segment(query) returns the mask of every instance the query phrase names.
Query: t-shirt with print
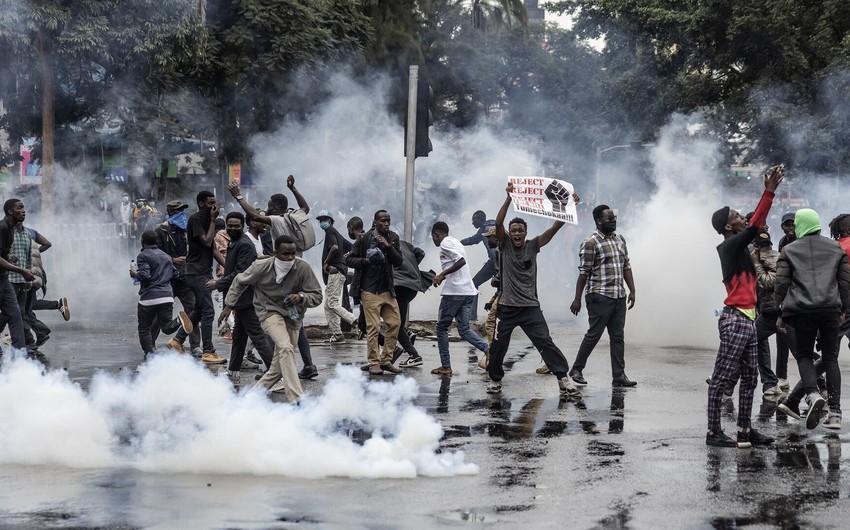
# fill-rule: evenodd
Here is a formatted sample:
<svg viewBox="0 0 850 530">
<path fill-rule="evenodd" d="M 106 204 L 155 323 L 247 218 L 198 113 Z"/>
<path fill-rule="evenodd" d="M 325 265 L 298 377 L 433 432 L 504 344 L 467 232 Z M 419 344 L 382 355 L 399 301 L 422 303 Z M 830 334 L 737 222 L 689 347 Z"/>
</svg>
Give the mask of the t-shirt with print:
<svg viewBox="0 0 850 530">
<path fill-rule="evenodd" d="M 269 216 L 271 221 L 270 228 L 271 236 L 273 242 L 282 235 L 293 236 L 286 220 L 287 217 L 293 217 L 295 222 L 299 223 L 308 217 L 308 214 L 303 211 L 305 210 L 298 209 L 291 212 L 286 213 L 282 216 L 276 215 Z M 301 257 L 303 252 L 297 250 L 296 256 Z"/>
<path fill-rule="evenodd" d="M 189 217 L 187 228 L 188 250 L 187 255 L 185 275 L 198 275 L 211 276 L 213 256 L 213 250 L 212 246 L 206 246 L 198 240 L 198 236 L 205 236 L 209 228 L 211 217 L 211 210 L 200 210 Z"/>
<path fill-rule="evenodd" d="M 537 255 L 540 250 L 539 237 L 528 240 L 520 248 L 516 248 L 507 236 L 500 247 L 501 265 L 501 292 L 498 305 L 521 307 L 539 307 L 537 292 Z"/>
<path fill-rule="evenodd" d="M 442 289 L 442 295 L 468 296 L 473 296 L 478 293 L 473 281 L 470 271 L 469 265 L 466 264 L 458 270 L 445 276 L 445 280 Z M 463 246 L 459 240 L 450 236 L 446 236 L 440 244 L 440 255 L 441 269 L 444 271 L 448 269 L 461 259 L 467 260 Z"/>
</svg>

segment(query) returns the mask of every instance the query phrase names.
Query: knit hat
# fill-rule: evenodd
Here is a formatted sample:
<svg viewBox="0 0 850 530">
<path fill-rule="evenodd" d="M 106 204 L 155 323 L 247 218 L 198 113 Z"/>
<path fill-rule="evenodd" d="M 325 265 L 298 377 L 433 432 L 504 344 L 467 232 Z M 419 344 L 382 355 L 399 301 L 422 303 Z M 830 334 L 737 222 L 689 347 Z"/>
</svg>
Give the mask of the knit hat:
<svg viewBox="0 0 850 530">
<path fill-rule="evenodd" d="M 717 211 L 712 215 L 712 221 L 711 219 L 712 226 L 717 232 L 717 233 L 722 235 L 725 231 L 725 227 L 728 223 L 730 208 L 729 206 L 725 206 Z"/>
<path fill-rule="evenodd" d="M 819 234 L 822 228 L 820 223 L 820 219 L 818 215 L 814 210 L 808 208 L 804 208 L 797 211 L 795 215 L 795 234 L 797 238 L 812 234 Z"/>
</svg>

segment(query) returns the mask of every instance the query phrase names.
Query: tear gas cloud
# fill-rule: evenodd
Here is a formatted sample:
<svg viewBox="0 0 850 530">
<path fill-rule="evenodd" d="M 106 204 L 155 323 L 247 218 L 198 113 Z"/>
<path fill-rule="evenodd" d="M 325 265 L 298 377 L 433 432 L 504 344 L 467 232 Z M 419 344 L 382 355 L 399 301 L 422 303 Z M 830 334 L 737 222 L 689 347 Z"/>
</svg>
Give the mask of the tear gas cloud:
<svg viewBox="0 0 850 530">
<path fill-rule="evenodd" d="M 579 210 L 579 227 L 566 226 L 541 254 L 538 292 L 549 320 L 587 323 L 583 316 L 574 319 L 567 311 L 574 294 L 578 248 L 580 241 L 595 228 L 589 211 L 598 203 L 607 203 L 621 215 L 618 230 L 627 238 L 638 291 L 636 308 L 628 314 L 627 341 L 635 343 L 713 347 L 717 341 L 713 314 L 725 298 L 715 246 L 721 241 L 708 222 L 712 212 L 725 203 L 744 212 L 754 209 L 763 188 L 758 175 L 745 186 L 724 189 L 728 172 L 722 140 L 708 133 L 701 114 L 672 116 L 654 145 L 644 149 L 648 166 L 632 155 L 601 160 L 599 201 L 593 200 L 592 180 L 574 183 L 586 202 Z M 340 214 L 335 225 L 344 232 L 345 219 L 359 214 L 368 227 L 374 211 L 385 207 L 393 217 L 393 229 L 402 232 L 404 189 L 403 127 L 386 112 L 386 79 L 367 89 L 344 75 L 336 75 L 329 84 L 330 99 L 306 121 L 291 121 L 274 133 L 255 138 L 253 145 L 262 189 L 279 192 L 288 173 L 300 176 L 297 185 L 314 208 L 326 208 Z M 438 255 L 428 237 L 429 226 L 439 217 L 448 221 L 453 236 L 461 238 L 472 234 L 471 213 L 481 208 L 493 219 L 504 198 L 504 187 L 507 176 L 540 174 L 542 166 L 529 139 L 505 129 L 482 125 L 467 131 L 431 131 L 434 150 L 430 157 L 417 159 L 414 225 L 414 242 L 428 253 L 420 268 L 439 270 Z M 821 212 L 824 227 L 837 212 L 835 180 L 791 174 L 779 190 L 770 218 L 775 247 L 781 235 L 777 221 L 785 209 L 795 209 L 799 196 Z M 435 318 L 440 290 L 434 288 L 411 303 L 411 315 L 416 318 Z M 481 247 L 466 247 L 473 274 L 486 258 Z M 548 220 L 527 216 L 530 237 L 540 233 L 550 224 Z M 317 265 L 319 248 L 304 255 Z M 481 298 L 488 299 L 493 290 L 484 284 Z M 517 215 L 511 208 L 507 218 Z"/>
<path fill-rule="evenodd" d="M 291 120 L 273 134 L 259 136 L 252 142 L 262 195 L 249 199 L 264 204 L 270 194 L 285 190 L 285 177 L 290 173 L 296 176 L 296 185 L 314 209 L 327 209 L 337 213 L 335 226 L 345 235 L 345 222 L 353 215 L 359 215 L 368 229 L 375 211 L 384 208 L 391 214 L 394 231 L 403 234 L 405 176 L 404 129 L 387 111 L 387 81 L 383 79 L 366 88 L 344 74 L 333 76 L 329 84 L 330 98 L 306 122 Z M 471 223 L 472 212 L 480 209 L 494 219 L 503 201 L 508 175 L 537 175 L 541 165 L 530 147 L 531 141 L 519 134 L 482 125 L 471 130 L 430 132 L 434 150 L 429 158 L 417 158 L 414 203 L 414 244 L 426 250 L 426 257 L 419 268 L 439 270 L 438 253 L 429 236 L 431 224 L 439 219 L 447 220 L 452 236 L 462 239 L 476 232 Z M 555 241 L 540 260 L 541 276 L 540 293 L 546 309 L 564 315 L 572 297 L 564 294 L 567 283 L 575 281 L 574 268 L 564 267 L 564 246 Z M 435 318 L 439 301 L 439 289 L 432 289 L 410 304 L 413 318 Z M 482 244 L 465 249 L 474 274 L 487 258 Z M 551 224 L 547 219 L 527 217 L 530 237 L 539 234 Z M 306 259 L 318 267 L 321 250 L 320 246 L 304 254 Z M 483 303 L 493 294 L 489 283 L 481 287 Z M 558 280 L 557 292 L 547 288 L 547 281 Z M 518 215 L 511 209 L 507 219 Z M 575 229 L 566 226 L 565 233 Z"/>
<path fill-rule="evenodd" d="M 650 164 L 641 164 L 636 157 L 606 156 L 600 169 L 600 199 L 595 201 L 592 176 L 574 183 L 585 204 L 579 206 L 579 227 L 567 225 L 541 254 L 538 291 L 548 319 L 586 325 L 586 318 L 569 315 L 568 306 L 574 295 L 579 242 L 595 228 L 589 212 L 595 204 L 606 202 L 620 214 L 619 230 L 628 240 L 638 290 L 637 305 L 629 314 L 627 341 L 661 345 L 713 346 L 717 338 L 711 315 L 724 298 L 715 246 L 720 242 L 708 223 L 712 211 L 724 204 L 746 212 L 754 208 L 762 188 L 758 176 L 746 185 L 726 190 L 722 141 L 700 131 L 702 116 L 673 116 L 652 147 L 643 150 Z M 294 200 L 285 188 L 285 176 L 291 173 L 314 211 L 326 208 L 337 213 L 336 227 L 344 233 L 346 219 L 359 214 L 368 226 L 375 210 L 385 207 L 393 216 L 393 229 L 401 233 L 404 213 L 405 160 L 403 156 L 403 126 L 387 110 L 388 79 L 379 78 L 365 87 L 344 74 L 334 74 L 325 87 L 330 97 L 305 119 L 291 119 L 273 133 L 256 136 L 251 143 L 258 176 L 255 188 L 244 192 L 250 200 L 264 205 L 271 193 L 282 192 Z M 462 238 L 472 234 L 471 214 L 481 208 L 493 219 L 503 201 L 507 176 L 541 174 L 543 165 L 536 155 L 535 140 L 498 126 L 483 124 L 468 130 L 432 130 L 433 154 L 417 160 L 413 242 L 427 252 L 420 268 L 439 270 L 438 254 L 428 235 L 431 224 L 439 218 L 448 221 L 453 236 Z M 133 241 L 129 252 L 119 254 L 104 245 L 84 224 L 101 220 L 100 200 L 117 208 L 123 191 L 109 186 L 102 196 L 97 196 L 84 168 L 57 168 L 57 226 L 77 224 L 72 246 L 60 254 L 58 244 L 43 256 L 50 276 L 48 297 L 68 296 L 72 300 L 86 300 L 75 314 L 81 318 L 98 313 L 123 315 L 130 327 L 134 319 L 135 292 L 126 273 L 126 256 L 135 256 L 139 245 Z M 839 182 L 833 178 L 795 174 L 792 167 L 769 217 L 776 246 L 781 235 L 777 221 L 782 212 L 805 204 L 819 211 L 824 225 L 841 210 Z M 432 289 L 411 303 L 413 318 L 435 318 L 440 289 Z M 26 222 L 59 244 L 67 236 L 59 230 L 43 228 L 35 216 Z M 487 257 L 481 244 L 466 249 L 474 273 Z M 551 223 L 545 219 L 527 216 L 530 237 L 539 234 Z M 779 105 L 774 100 L 785 96 L 781 91 L 772 99 L 762 91 L 759 101 L 767 116 Z M 321 245 L 304 254 L 318 271 Z M 798 117 L 789 134 L 803 134 L 805 119 Z M 492 295 L 492 287 L 483 284 L 480 306 Z M 322 322 L 321 308 L 309 312 L 313 321 Z M 178 107 L 188 98 L 176 97 L 169 105 Z M 659 312 L 672 320 L 659 326 Z M 199 183 L 193 192 L 212 185 Z"/>
<path fill-rule="evenodd" d="M 139 368 L 137 376 L 126 371 L 118 375 L 97 373 L 88 392 L 84 392 L 61 371 L 42 372 L 41 366 L 24 359 L 6 360 L 0 375 L 0 422 L 16 428 L 0 430 L 0 463 L 63 465 L 78 468 L 128 467 L 150 472 L 171 472 L 273 475 L 309 478 L 338 477 L 365 478 L 411 478 L 419 476 L 443 477 L 478 473 L 477 466 L 465 462 L 463 452 L 437 451 L 443 432 L 439 423 L 411 403 L 419 390 L 416 381 L 399 376 L 393 383 L 368 382 L 357 368 L 336 367 L 337 377 L 327 383 L 321 396 L 303 398 L 300 407 L 273 403 L 261 392 L 244 391 L 235 395 L 227 378 L 217 378 L 195 361 L 174 354 L 155 358 Z M 351 432 L 365 438 L 362 444 L 352 441 Z"/>
</svg>

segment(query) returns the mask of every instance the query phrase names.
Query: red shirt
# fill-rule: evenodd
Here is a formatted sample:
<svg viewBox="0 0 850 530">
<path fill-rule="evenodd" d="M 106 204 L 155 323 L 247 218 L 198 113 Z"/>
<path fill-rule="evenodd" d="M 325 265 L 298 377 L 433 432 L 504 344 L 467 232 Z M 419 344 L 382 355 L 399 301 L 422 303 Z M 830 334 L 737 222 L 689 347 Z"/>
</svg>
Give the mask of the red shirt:
<svg viewBox="0 0 850 530">
<path fill-rule="evenodd" d="M 838 239 L 838 243 L 848 256 L 848 259 L 850 259 L 850 237 L 846 237 Z"/>
</svg>

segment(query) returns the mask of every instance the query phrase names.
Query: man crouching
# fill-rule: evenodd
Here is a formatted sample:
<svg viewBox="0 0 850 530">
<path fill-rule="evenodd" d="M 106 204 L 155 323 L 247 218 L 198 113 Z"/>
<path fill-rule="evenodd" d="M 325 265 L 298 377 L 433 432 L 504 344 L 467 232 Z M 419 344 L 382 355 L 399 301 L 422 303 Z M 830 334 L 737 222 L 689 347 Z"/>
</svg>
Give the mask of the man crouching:
<svg viewBox="0 0 850 530">
<path fill-rule="evenodd" d="M 226 296 L 225 307 L 233 307 L 247 286 L 254 286 L 254 306 L 264 332 L 271 338 L 275 345 L 271 366 L 256 385 L 270 390 L 281 378 L 285 387 L 287 399 L 290 403 L 298 402 L 303 394 L 294 359 L 294 346 L 297 342 L 305 311 L 322 303 L 322 290 L 315 275 L 307 262 L 297 257 L 295 241 L 290 236 L 282 235 L 275 240 L 275 253 L 273 259 L 257 260 L 246 270 L 236 276 Z"/>
</svg>

